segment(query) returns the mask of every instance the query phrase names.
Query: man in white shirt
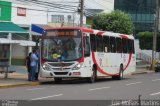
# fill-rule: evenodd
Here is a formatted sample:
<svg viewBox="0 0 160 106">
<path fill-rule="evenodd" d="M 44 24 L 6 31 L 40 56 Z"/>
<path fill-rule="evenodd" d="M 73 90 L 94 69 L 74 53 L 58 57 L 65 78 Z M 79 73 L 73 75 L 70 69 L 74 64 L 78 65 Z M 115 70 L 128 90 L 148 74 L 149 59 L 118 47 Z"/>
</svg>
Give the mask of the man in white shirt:
<svg viewBox="0 0 160 106">
<path fill-rule="evenodd" d="M 38 58 L 36 54 L 36 50 L 34 49 L 32 54 L 31 57 L 31 65 L 30 63 L 31 69 L 31 81 L 35 81 L 35 77 L 37 65 L 38 63 Z"/>
</svg>

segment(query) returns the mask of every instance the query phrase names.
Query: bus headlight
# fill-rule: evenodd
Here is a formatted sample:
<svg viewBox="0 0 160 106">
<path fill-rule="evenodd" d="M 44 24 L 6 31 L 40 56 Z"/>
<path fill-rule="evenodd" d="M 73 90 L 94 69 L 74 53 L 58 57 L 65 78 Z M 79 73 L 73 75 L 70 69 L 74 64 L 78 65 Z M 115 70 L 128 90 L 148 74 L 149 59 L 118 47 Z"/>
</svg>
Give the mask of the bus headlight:
<svg viewBox="0 0 160 106">
<path fill-rule="evenodd" d="M 72 69 L 72 70 L 76 70 L 80 69 L 83 65 L 83 63 L 79 63 L 75 65 Z"/>
<path fill-rule="evenodd" d="M 46 64 L 43 64 L 42 66 L 44 70 L 51 70 L 50 66 Z"/>
</svg>

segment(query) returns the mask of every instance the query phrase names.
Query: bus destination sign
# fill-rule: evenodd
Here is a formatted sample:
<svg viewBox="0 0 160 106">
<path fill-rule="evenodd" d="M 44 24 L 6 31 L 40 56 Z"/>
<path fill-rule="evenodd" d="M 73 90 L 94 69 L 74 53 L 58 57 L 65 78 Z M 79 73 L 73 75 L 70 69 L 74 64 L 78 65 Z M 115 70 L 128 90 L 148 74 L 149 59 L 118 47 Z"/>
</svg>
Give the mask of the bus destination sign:
<svg viewBox="0 0 160 106">
<path fill-rule="evenodd" d="M 79 32 L 81 31 L 75 30 L 56 30 L 54 31 L 47 31 L 47 34 L 45 35 L 50 36 L 79 36 Z"/>
</svg>

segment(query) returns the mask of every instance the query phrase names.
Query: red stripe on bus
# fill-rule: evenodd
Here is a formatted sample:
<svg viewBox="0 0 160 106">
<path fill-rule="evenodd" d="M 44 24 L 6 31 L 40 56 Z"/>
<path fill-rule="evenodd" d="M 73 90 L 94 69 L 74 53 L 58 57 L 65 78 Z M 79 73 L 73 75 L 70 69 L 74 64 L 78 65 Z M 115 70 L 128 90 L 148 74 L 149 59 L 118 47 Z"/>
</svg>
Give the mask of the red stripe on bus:
<svg viewBox="0 0 160 106">
<path fill-rule="evenodd" d="M 85 28 L 81 28 L 81 30 L 84 32 L 91 33 L 95 32 L 91 29 Z"/>
<path fill-rule="evenodd" d="M 110 74 L 106 72 L 102 69 L 100 67 L 97 63 L 96 59 L 95 58 L 94 52 L 92 52 L 92 59 L 94 63 L 95 64 L 96 64 L 98 71 L 102 74 L 112 76 L 119 75 L 117 74 Z"/>
<path fill-rule="evenodd" d="M 92 52 L 92 59 L 95 65 L 96 63 L 97 67 L 97 68 L 100 73 L 105 75 L 114 76 L 118 75 L 118 73 L 116 74 L 111 74 L 106 72 L 102 69 L 100 67 L 97 63 L 96 59 L 95 58 L 94 52 Z M 123 70 L 125 71 L 128 67 L 131 61 L 132 53 L 130 53 L 129 56 L 128 62 L 126 66 Z"/>
<path fill-rule="evenodd" d="M 106 32 L 103 31 L 101 31 L 97 33 L 97 35 L 101 35 Z"/>
<path fill-rule="evenodd" d="M 128 62 L 126 66 L 123 70 L 125 71 L 128 67 L 131 61 L 132 53 L 130 53 L 129 56 Z"/>
<path fill-rule="evenodd" d="M 84 62 L 84 57 L 78 60 L 76 61 L 80 63 L 83 62 Z"/>
<path fill-rule="evenodd" d="M 122 38 L 128 39 L 128 37 L 124 35 L 120 35 L 121 39 Z"/>
</svg>

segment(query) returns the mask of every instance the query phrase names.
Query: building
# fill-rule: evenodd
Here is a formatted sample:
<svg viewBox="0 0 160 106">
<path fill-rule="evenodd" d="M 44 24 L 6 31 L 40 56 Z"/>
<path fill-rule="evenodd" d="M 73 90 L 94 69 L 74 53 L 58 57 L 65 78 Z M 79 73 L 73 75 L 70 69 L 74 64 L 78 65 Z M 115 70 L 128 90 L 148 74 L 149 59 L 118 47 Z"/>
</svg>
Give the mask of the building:
<svg viewBox="0 0 160 106">
<path fill-rule="evenodd" d="M 49 0 L 46 2 L 51 4 L 50 5 L 46 4 L 49 6 L 48 11 L 48 25 L 52 26 L 53 27 L 57 27 L 72 26 L 79 26 L 80 24 L 80 15 L 78 11 L 78 9 L 80 5 L 80 4 L 79 0 L 73 0 L 75 1 L 71 0 Z M 85 19 L 86 21 L 85 17 L 83 17 L 83 23 L 84 21 L 83 25 L 84 24 L 86 23 Z"/>
<path fill-rule="evenodd" d="M 121 10 L 129 14 L 130 15 L 135 27 L 135 31 L 134 34 L 137 34 L 139 32 L 149 31 L 153 31 L 154 29 L 154 24 L 155 16 L 154 18 L 156 11 L 155 13 L 156 7 L 156 0 L 115 0 L 115 6 L 114 4 L 115 11 L 116 9 Z"/>
<path fill-rule="evenodd" d="M 0 33 L 0 37 L 5 38 L 9 38 L 7 41 L 8 43 L 10 39 L 10 46 L 8 47 L 10 51 L 10 56 L 7 58 L 10 58 L 10 64 L 13 65 L 24 65 L 24 61 L 26 56 L 31 49 L 32 49 L 28 43 L 26 41 L 30 41 L 32 40 L 36 41 L 38 37 L 42 35 L 43 30 L 47 28 L 52 28 L 49 26 L 57 27 L 64 26 L 78 26 L 79 24 L 79 13 L 77 12 L 79 4 L 79 0 L 78 0 L 74 2 L 70 0 L 62 1 L 64 2 L 57 0 L 52 0 L 44 1 L 46 0 L 36 1 L 30 1 L 10 0 L 2 0 L 4 1 L 0 1 L 0 20 L 2 24 L 0 24 L 1 26 L 3 24 L 2 21 L 10 24 L 15 27 L 16 26 L 18 27 L 16 28 L 21 28 L 25 33 L 14 32 L 10 33 Z M 0 47 L 1 48 L 0 52 L 2 49 L 7 47 Z M 6 54 L 1 52 L 0 56 L 1 55 Z M 33 44 L 33 42 L 28 42 L 31 44 Z M 11 42 L 13 39 L 15 41 Z M 50 26 L 47 25 L 48 23 Z M 0 40 L 3 41 L 3 39 Z M 22 42 L 23 39 L 23 44 Z"/>
<path fill-rule="evenodd" d="M 87 24 L 91 25 L 91 17 L 97 14 L 98 13 L 102 12 L 109 13 L 113 11 L 114 9 L 114 1 L 116 0 L 83 0 L 85 1 L 84 5 L 85 3 L 85 8 L 86 22 Z"/>
<path fill-rule="evenodd" d="M 156 16 L 155 18 L 156 12 L 156 0 L 115 0 L 115 6 L 114 4 L 115 11 L 116 9 L 121 10 L 129 14 L 130 15 L 132 20 L 135 27 L 135 31 L 134 32 L 135 38 L 139 38 L 135 35 L 139 32 L 142 32 L 147 31 L 154 32 L 155 26 L 155 20 Z M 140 54 L 142 58 L 143 56 L 145 61 L 145 59 L 147 60 L 151 60 L 147 62 L 151 62 L 152 54 L 153 56 L 152 50 L 141 50 L 139 47 L 139 40 L 137 39 L 135 40 L 135 44 L 137 55 L 139 55 Z M 159 56 L 157 55 L 158 53 L 155 54 L 156 58 L 159 58 L 160 54 Z M 158 22 L 158 26 L 160 26 L 160 22 Z M 160 21 L 160 19 L 157 20 Z"/>
<path fill-rule="evenodd" d="M 18 14 L 18 7 L 16 12 L 13 11 L 15 10 L 12 8 L 16 8 L 13 4 L 12 2 L 4 1 L 0 1 L 0 60 L 1 58 L 0 63 L 1 61 L 0 65 L 24 65 L 25 61 L 24 61 L 26 56 L 28 53 L 28 46 L 32 46 L 36 44 L 36 43 L 29 40 L 30 36 L 28 35 L 30 35 L 28 31 L 20 27 L 20 25 L 14 21 L 13 22 L 13 17 L 16 17 L 17 16 L 21 14 Z M 14 14 L 15 12 L 17 14 L 14 16 Z M 23 18 L 22 20 L 24 21 Z"/>
<path fill-rule="evenodd" d="M 14 23 L 17 27 L 20 27 L 26 30 L 25 33 L 14 33 L 10 34 L 11 38 L 10 40 L 24 40 L 28 41 L 33 40 L 37 40 L 38 36 L 41 36 L 44 29 L 47 28 L 54 27 L 75 26 L 79 26 L 80 24 L 80 10 L 79 12 L 80 6 L 80 0 L 46 0 L 38 0 L 40 1 L 32 0 L 30 1 L 26 0 L 20 1 L 22 0 L 2 0 L 4 1 L 0 1 L 0 2 L 4 2 L 0 5 L 0 20 L 2 21 Z M 83 25 L 87 24 L 86 23 L 86 16 L 89 17 L 98 12 L 98 13 L 103 11 L 108 12 L 112 11 L 114 6 L 114 0 L 113 1 L 107 0 L 98 0 L 100 1 L 93 0 L 84 0 L 84 7 L 85 11 L 83 19 Z M 31 49 L 30 45 L 27 42 L 27 45 L 22 45 L 22 42 L 16 43 L 19 41 L 15 41 L 17 42 L 13 44 L 11 44 L 12 51 L 11 49 L 11 60 L 12 65 L 23 65 L 25 57 Z M 2 4 L 4 3 L 8 3 L 6 4 Z"/>
</svg>

